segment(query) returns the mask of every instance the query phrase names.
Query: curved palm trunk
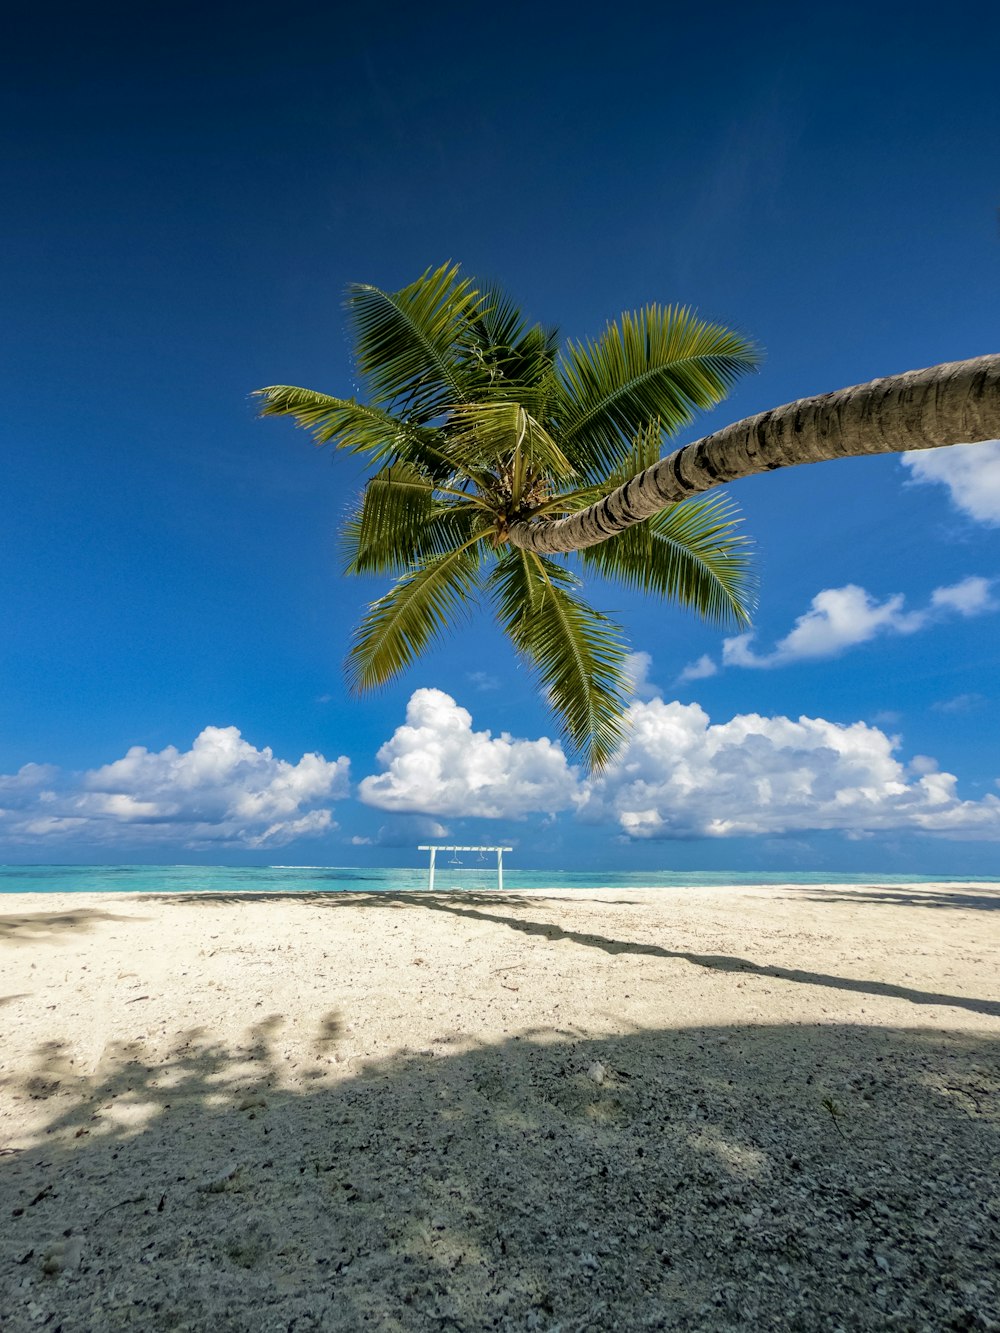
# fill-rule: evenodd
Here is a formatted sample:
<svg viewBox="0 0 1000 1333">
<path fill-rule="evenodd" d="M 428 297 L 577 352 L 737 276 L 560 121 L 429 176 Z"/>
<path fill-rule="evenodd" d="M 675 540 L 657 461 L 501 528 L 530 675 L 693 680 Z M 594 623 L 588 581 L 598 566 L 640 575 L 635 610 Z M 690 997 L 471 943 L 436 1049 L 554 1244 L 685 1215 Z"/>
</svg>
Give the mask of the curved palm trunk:
<svg viewBox="0 0 1000 1333">
<path fill-rule="evenodd" d="M 990 355 L 907 373 L 805 399 L 746 418 L 685 447 L 653 465 L 601 501 L 561 520 L 527 520 L 510 526 L 509 541 L 516 546 L 546 554 L 567 552 L 598 544 L 668 506 L 719 485 L 769 470 L 845 457 L 922 449 L 1000 438 L 1000 355 Z"/>
</svg>

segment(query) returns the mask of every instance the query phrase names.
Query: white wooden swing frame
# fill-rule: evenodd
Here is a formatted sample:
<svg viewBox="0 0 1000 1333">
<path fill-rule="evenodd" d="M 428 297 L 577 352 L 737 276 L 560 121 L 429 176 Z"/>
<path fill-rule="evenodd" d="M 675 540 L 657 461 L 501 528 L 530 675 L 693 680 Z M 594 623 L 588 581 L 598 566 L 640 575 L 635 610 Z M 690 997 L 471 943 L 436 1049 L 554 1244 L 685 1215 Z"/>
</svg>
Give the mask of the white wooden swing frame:
<svg viewBox="0 0 1000 1333">
<path fill-rule="evenodd" d="M 417 850 L 429 851 L 430 855 L 429 869 L 428 890 L 434 890 L 436 856 L 438 852 L 474 852 L 478 853 L 493 852 L 497 853 L 497 885 L 498 891 L 503 891 L 503 853 L 513 851 L 513 847 L 505 846 L 490 846 L 442 845 L 420 845 Z"/>
</svg>

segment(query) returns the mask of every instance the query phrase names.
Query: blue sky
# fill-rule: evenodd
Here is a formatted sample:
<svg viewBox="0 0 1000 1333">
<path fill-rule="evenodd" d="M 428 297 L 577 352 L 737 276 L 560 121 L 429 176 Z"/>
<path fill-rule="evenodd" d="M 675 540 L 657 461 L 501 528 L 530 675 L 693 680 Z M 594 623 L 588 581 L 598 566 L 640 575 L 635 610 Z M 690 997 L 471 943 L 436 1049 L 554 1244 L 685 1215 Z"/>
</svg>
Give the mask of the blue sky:
<svg viewBox="0 0 1000 1333">
<path fill-rule="evenodd" d="M 475 621 L 381 695 L 348 699 L 340 667 L 354 618 L 379 586 L 340 577 L 336 523 L 363 478 L 353 460 L 318 451 L 286 422 L 257 422 L 248 393 L 271 382 L 353 393 L 341 292 L 354 279 L 393 289 L 447 259 L 504 284 L 533 317 L 582 338 L 644 301 L 681 302 L 757 338 L 767 362 L 684 439 L 774 404 L 898 371 L 998 350 L 1000 119 L 994 68 L 1000 23 L 991 5 L 961 5 L 951 28 L 931 8 L 838 7 L 836 22 L 793 6 L 610 8 L 593 20 L 515 3 L 476 14 L 448 5 L 356 15 L 335 6 L 176 6 L 159 18 L 101 7 L 15 34 L 23 56 L 1 93 L 12 140 L 6 163 L 2 286 L 4 517 L 0 539 L 0 859 L 12 862 L 129 861 L 412 863 L 426 838 L 515 844 L 517 866 L 862 870 L 996 874 L 1000 819 L 997 675 L 1000 657 L 1000 444 L 912 459 L 855 460 L 754 478 L 731 488 L 756 544 L 762 596 L 753 639 L 740 641 L 644 597 L 597 589 L 594 599 L 623 618 L 638 658 L 633 739 L 618 768 L 594 785 L 573 767 L 530 680 L 486 621 Z"/>
</svg>

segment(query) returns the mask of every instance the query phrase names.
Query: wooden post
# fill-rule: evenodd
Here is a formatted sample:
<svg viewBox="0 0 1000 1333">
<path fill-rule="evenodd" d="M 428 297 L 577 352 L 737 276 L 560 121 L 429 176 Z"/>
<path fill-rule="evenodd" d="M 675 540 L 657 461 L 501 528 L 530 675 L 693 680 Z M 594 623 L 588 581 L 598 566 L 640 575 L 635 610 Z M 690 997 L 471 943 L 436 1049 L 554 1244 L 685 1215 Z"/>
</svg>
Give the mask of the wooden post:
<svg viewBox="0 0 1000 1333">
<path fill-rule="evenodd" d="M 503 849 L 502 847 L 497 847 L 497 863 L 498 885 L 498 891 L 503 891 L 503 867 L 502 863 Z"/>
<path fill-rule="evenodd" d="M 436 848 L 431 846 L 430 851 L 429 878 L 429 882 L 428 887 L 429 891 L 433 891 L 434 886 L 435 866 Z"/>
</svg>

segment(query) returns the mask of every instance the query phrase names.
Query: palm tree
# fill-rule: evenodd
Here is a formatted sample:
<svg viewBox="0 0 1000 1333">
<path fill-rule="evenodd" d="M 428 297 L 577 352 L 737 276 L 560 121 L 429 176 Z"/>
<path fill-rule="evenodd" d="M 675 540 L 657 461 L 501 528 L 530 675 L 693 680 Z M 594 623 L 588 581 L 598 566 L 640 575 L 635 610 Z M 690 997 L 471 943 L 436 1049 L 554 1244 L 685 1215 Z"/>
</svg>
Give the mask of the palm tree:
<svg viewBox="0 0 1000 1333">
<path fill-rule="evenodd" d="M 290 415 L 322 444 L 329 442 L 367 456 L 377 469 L 344 529 L 348 572 L 395 574 L 392 589 L 373 603 L 356 631 L 347 666 L 352 689 L 367 690 L 392 680 L 484 593 L 519 654 L 534 667 L 567 736 L 593 770 L 607 763 L 622 737 L 628 691 L 621 628 L 579 598 L 580 577 L 550 556 L 579 553 L 581 565 L 605 577 L 667 597 L 720 624 L 748 625 L 753 589 L 748 550 L 731 503 L 690 497 L 757 472 L 846 457 L 1000 438 L 1000 354 L 942 365 L 803 400 L 745 419 L 662 458 L 661 443 L 691 422 L 695 409 L 713 407 L 760 358 L 752 343 L 730 330 L 700 321 L 689 310 L 652 305 L 610 324 L 597 341 L 558 348 L 555 333 L 527 323 L 503 292 L 459 277 L 457 266 L 443 266 L 393 294 L 363 284 L 349 288 L 348 306 L 355 326 L 357 363 L 371 390 L 367 404 L 284 385 L 261 389 L 262 415 Z"/>
<path fill-rule="evenodd" d="M 457 266 L 442 266 L 393 294 L 365 284 L 349 288 L 348 307 L 356 335 L 356 362 L 368 390 L 366 402 L 283 385 L 260 389 L 263 416 L 290 415 L 316 439 L 364 455 L 375 469 L 343 529 L 347 573 L 393 575 L 393 586 L 370 606 L 356 630 L 346 665 L 350 687 L 359 692 L 389 683 L 483 595 L 522 659 L 532 666 L 568 739 L 592 770 L 607 764 L 621 739 L 630 690 L 622 628 L 580 597 L 581 579 L 572 569 L 513 536 L 542 519 L 564 519 L 600 502 L 660 457 L 662 441 L 689 424 L 696 409 L 713 408 L 760 357 L 752 343 L 733 331 L 700 320 L 687 309 L 653 305 L 610 324 L 596 341 L 559 348 L 555 332 L 531 324 L 499 289 L 461 278 Z M 748 626 L 754 588 L 747 545 L 731 502 L 710 499 L 664 508 L 582 554 L 576 562 L 600 575 L 671 599 L 724 626 Z"/>
</svg>

